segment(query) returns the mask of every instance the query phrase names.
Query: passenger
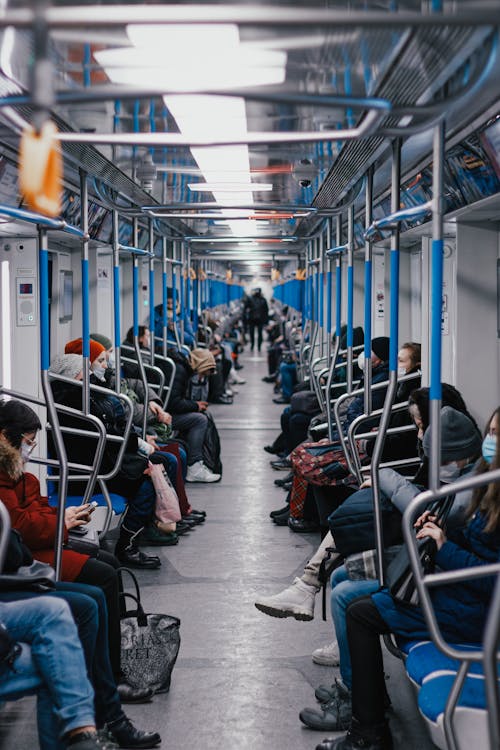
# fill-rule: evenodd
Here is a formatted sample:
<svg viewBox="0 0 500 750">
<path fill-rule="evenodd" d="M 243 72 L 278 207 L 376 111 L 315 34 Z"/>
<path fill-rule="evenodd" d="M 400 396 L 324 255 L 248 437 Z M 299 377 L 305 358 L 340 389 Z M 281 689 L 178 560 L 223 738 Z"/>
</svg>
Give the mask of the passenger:
<svg viewBox="0 0 500 750">
<path fill-rule="evenodd" d="M 377 579 L 355 580 L 350 579 L 345 566 L 341 566 L 334 571 L 332 578 L 331 611 L 337 640 L 328 647 L 331 652 L 335 651 L 340 664 L 341 680 L 337 680 L 331 687 L 321 685 L 318 692 L 327 699 L 321 709 L 304 709 L 300 715 L 301 721 L 311 728 L 323 731 L 339 731 L 348 727 L 344 719 L 350 720 L 348 698 L 339 704 L 336 700 L 339 692 L 344 696 L 349 695 L 352 687 L 351 667 L 346 630 L 346 609 L 353 600 L 376 591 L 381 587 Z M 444 485 L 473 470 L 473 464 L 481 450 L 481 436 L 474 422 L 465 415 L 449 406 L 445 406 L 441 413 L 441 480 Z M 380 491 L 403 513 L 409 502 L 423 489 L 390 469 L 380 469 Z M 428 458 L 430 447 L 430 428 L 426 429 L 425 435 L 419 434 L 423 447 L 424 453 Z M 363 486 L 370 486 L 370 482 L 366 481 Z"/>
<path fill-rule="evenodd" d="M 313 619 L 314 613 L 315 598 L 321 587 L 318 577 L 320 565 L 325 556 L 325 549 L 334 545 L 332 534 L 328 532 L 315 553 L 305 566 L 303 575 L 294 579 L 291 585 L 276 595 L 259 599 L 254 603 L 258 609 L 268 615 L 282 618 L 289 617 L 305 621 Z M 428 487 L 428 460 L 424 453 L 421 445 L 422 437 L 429 425 L 429 388 L 422 388 L 412 392 L 410 396 L 408 409 L 419 431 L 417 453 L 422 456 L 422 462 L 412 482 L 416 485 Z M 449 406 L 467 416 L 476 427 L 475 421 L 468 412 L 460 393 L 452 386 L 442 383 L 442 406 Z M 338 656 L 334 656 L 334 662 L 321 661 L 322 664 L 338 664 Z M 384 469 L 380 473 L 381 477 L 392 470 Z"/>
<path fill-rule="evenodd" d="M 257 343 L 258 351 L 261 351 L 263 339 L 263 327 L 267 324 L 269 316 L 269 310 L 267 302 L 262 293 L 260 288 L 256 288 L 253 292 L 251 297 L 246 301 L 247 316 L 249 328 L 251 351 L 254 351 L 255 343 L 255 328 L 258 334 Z"/>
<path fill-rule="evenodd" d="M 346 622 L 347 639 L 352 669 L 352 721 L 347 737 L 326 740 L 318 746 L 318 750 L 349 750 L 368 746 L 374 750 L 386 750 L 393 747 L 388 723 L 385 718 L 385 683 L 380 638 L 382 634 L 393 633 L 406 640 L 421 640 L 430 638 L 422 610 L 417 606 L 407 606 L 397 603 L 386 588 L 381 591 L 353 602 L 347 607 Z M 437 548 L 436 565 L 440 570 L 447 571 L 487 565 L 499 561 L 500 554 L 500 483 L 494 482 L 475 489 L 469 513 L 469 523 L 462 529 L 449 534 L 435 523 L 435 517 L 426 510 L 415 523 L 418 539 L 429 537 L 435 540 Z M 470 580 L 465 584 L 446 585 L 431 589 L 430 593 L 435 617 L 443 637 L 451 643 L 481 644 L 483 637 L 487 613 L 496 580 L 491 577 Z M 482 458 L 476 469 L 476 473 L 483 474 L 500 467 L 500 454 L 498 436 L 500 429 L 500 406 L 488 422 L 482 445 Z"/>
<path fill-rule="evenodd" d="M 154 516 L 156 497 L 151 481 L 144 473 L 148 467 L 148 459 L 137 454 L 138 442 L 137 435 L 131 433 L 128 438 L 127 447 L 118 473 L 106 482 L 109 491 L 125 497 L 127 501 L 127 515 L 120 527 L 120 534 L 115 549 L 115 555 L 122 564 L 132 567 L 144 569 L 156 569 L 162 564 L 157 556 L 146 555 L 138 548 L 136 540 L 138 535 Z M 126 424 L 125 411 L 117 398 L 110 392 L 110 396 L 90 391 L 90 413 L 102 421 L 109 435 L 123 436 Z M 92 466 L 95 456 L 96 439 L 77 434 L 65 434 L 64 438 L 68 459 L 76 463 Z M 55 379 L 51 384 L 55 402 L 80 410 L 82 401 L 82 388 Z M 119 448 L 117 443 L 107 443 L 99 472 L 105 475 L 115 468 Z M 79 355 L 67 355 L 57 358 L 51 364 L 51 372 L 71 377 L 74 368 L 74 359 L 68 359 Z M 82 418 L 60 414 L 61 425 L 79 430 L 89 430 L 89 424 Z M 71 491 L 77 494 L 85 494 L 86 482 L 71 482 Z M 91 341 L 91 355 L 104 350 L 101 344 Z M 117 401 L 120 407 L 118 412 L 116 405 Z"/>
<path fill-rule="evenodd" d="M 205 400 L 197 401 L 189 397 L 190 384 L 192 376 L 196 373 L 203 376 L 215 370 L 215 361 L 212 354 L 207 349 L 195 349 L 190 353 L 189 360 L 180 354 L 172 352 L 172 356 L 176 364 L 176 371 L 169 402 L 169 407 L 172 414 L 172 426 L 181 436 L 186 441 L 188 450 L 188 463 L 187 482 L 214 482 L 219 481 L 221 475 L 212 473 L 203 462 L 203 444 L 208 425 L 208 419 L 205 413 L 209 403 Z"/>
</svg>

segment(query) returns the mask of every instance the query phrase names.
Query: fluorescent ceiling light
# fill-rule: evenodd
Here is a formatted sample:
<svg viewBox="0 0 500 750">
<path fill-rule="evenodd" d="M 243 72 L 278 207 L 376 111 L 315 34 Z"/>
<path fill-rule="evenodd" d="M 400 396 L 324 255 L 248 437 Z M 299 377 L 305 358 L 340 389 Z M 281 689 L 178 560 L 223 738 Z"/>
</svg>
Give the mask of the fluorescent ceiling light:
<svg viewBox="0 0 500 750">
<path fill-rule="evenodd" d="M 129 25 L 126 31 L 133 47 L 104 50 L 93 54 L 113 82 L 138 86 L 158 86 L 166 91 L 198 92 L 192 95 L 165 95 L 164 100 L 182 135 L 194 140 L 201 137 L 236 139 L 244 140 L 248 136 L 245 103 L 242 98 L 205 96 L 199 93 L 211 89 L 231 89 L 249 86 L 280 84 L 286 79 L 286 52 L 274 50 L 255 50 L 240 43 L 238 26 L 234 24 L 188 25 L 179 24 L 166 26 L 146 25 Z M 228 172 L 245 186 L 240 192 L 241 200 L 248 205 L 253 204 L 248 145 L 215 147 L 192 147 L 191 153 L 206 180 L 210 180 L 211 191 L 217 204 L 221 206 L 221 216 L 230 220 L 230 211 L 222 208 L 234 202 L 232 189 L 227 189 Z M 235 219 L 228 224 L 234 235 L 255 234 L 255 221 Z M 193 189 L 200 191 L 208 189 L 206 184 Z"/>
<path fill-rule="evenodd" d="M 188 184 L 188 189 L 194 192 L 221 192 L 225 193 L 244 192 L 267 192 L 272 191 L 273 187 L 272 183 L 231 183 L 215 182 L 213 183 L 192 183 Z"/>
</svg>

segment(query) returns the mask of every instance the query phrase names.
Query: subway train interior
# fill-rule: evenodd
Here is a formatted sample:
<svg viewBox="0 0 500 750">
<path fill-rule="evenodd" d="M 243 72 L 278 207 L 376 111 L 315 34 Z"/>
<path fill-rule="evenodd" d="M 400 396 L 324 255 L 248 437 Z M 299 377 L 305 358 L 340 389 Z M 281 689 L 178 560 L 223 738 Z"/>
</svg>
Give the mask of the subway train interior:
<svg viewBox="0 0 500 750">
<path fill-rule="evenodd" d="M 0 750 L 84 750 L 161 747 L 170 750 L 497 750 L 500 746 L 499 646 L 500 622 L 500 4 L 498 0 L 274 0 L 255 2 L 1 0 L 0 13 Z"/>
</svg>

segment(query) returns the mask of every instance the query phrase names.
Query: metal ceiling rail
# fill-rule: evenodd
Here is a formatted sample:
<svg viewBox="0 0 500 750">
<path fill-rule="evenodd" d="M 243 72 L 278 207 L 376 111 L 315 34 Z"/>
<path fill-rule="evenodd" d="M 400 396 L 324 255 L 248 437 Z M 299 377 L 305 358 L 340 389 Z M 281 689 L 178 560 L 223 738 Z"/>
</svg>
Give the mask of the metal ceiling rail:
<svg viewBox="0 0 500 750">
<path fill-rule="evenodd" d="M 390 12 L 386 11 L 351 11 L 305 7 L 267 7 L 260 5 L 190 5 L 186 7 L 177 5 L 114 5 L 111 13 L 109 7 L 100 5 L 84 6 L 50 7 L 46 9 L 43 18 L 49 29 L 76 28 L 87 26 L 94 28 L 111 28 L 131 24 L 161 24 L 168 25 L 179 24 L 210 25 L 224 23 L 234 23 L 245 26 L 311 27 L 315 26 L 326 27 L 330 26 L 351 28 L 376 27 L 389 28 L 427 26 L 467 26 L 495 25 L 499 23 L 499 10 L 486 3 L 476 0 L 456 13 L 444 12 L 427 14 L 413 11 Z M 18 28 L 31 27 L 38 17 L 34 9 L 27 7 L 6 10 L 0 17 L 0 28 L 11 26 Z"/>
<path fill-rule="evenodd" d="M 192 147 L 205 147 L 236 145 L 257 145 L 299 143 L 309 143 L 327 141 L 344 141 L 368 138 L 374 135 L 381 120 L 387 116 L 387 110 L 369 109 L 359 125 L 348 129 L 298 132 L 292 131 L 267 132 L 259 131 L 248 133 L 244 138 L 187 138 L 181 133 L 163 133 L 159 132 L 147 133 L 99 133 L 59 132 L 54 138 L 64 143 L 86 143 L 94 145 L 122 145 L 141 146 L 152 148 L 161 146 Z"/>
<path fill-rule="evenodd" d="M 431 200 L 421 205 L 403 209 L 388 215 L 378 220 L 373 221 L 372 223 L 364 233 L 364 239 L 370 239 L 380 230 L 392 229 L 400 224 L 401 222 L 420 218 L 432 213 L 433 204 Z"/>
<path fill-rule="evenodd" d="M 241 209 L 270 211 L 275 210 L 281 212 L 303 211 L 309 213 L 317 213 L 323 210 L 303 204 L 291 204 L 261 203 L 245 204 L 237 203 L 230 205 L 222 205 L 212 201 L 202 201 L 194 203 L 183 202 L 167 204 L 147 205 L 142 206 L 143 212 L 156 211 L 166 211 L 188 209 L 196 210 L 201 209 L 218 209 L 219 211 L 232 209 Z M 219 218 L 226 218 L 222 216 Z"/>
<path fill-rule="evenodd" d="M 326 256 L 332 258 L 343 254 L 346 253 L 349 247 L 347 243 L 343 245 L 338 246 L 328 249 L 325 253 Z"/>
<path fill-rule="evenodd" d="M 89 236 L 79 228 L 69 224 L 62 219 L 53 219 L 40 214 L 23 209 L 10 206 L 4 204 L 0 204 L 0 215 L 8 216 L 17 220 L 40 226 L 48 230 L 53 230 L 62 231 L 84 240 L 88 240 Z"/>
<path fill-rule="evenodd" d="M 145 256 L 150 258 L 155 256 L 151 252 L 137 247 L 119 244 L 118 249 L 120 252 L 130 254 L 136 256 Z"/>
</svg>

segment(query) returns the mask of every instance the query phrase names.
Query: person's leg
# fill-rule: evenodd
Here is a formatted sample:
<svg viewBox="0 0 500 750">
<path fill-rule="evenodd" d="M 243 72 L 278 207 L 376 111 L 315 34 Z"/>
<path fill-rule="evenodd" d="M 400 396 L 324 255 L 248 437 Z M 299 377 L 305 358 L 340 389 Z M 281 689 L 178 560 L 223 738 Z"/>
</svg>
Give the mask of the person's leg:
<svg viewBox="0 0 500 750">
<path fill-rule="evenodd" d="M 172 425 L 174 429 L 179 431 L 186 441 L 188 450 L 188 467 L 199 461 L 203 461 L 203 444 L 208 425 L 208 418 L 202 412 L 192 412 L 187 414 L 183 414 L 173 415 L 172 421 Z"/>
<path fill-rule="evenodd" d="M 279 368 L 281 379 L 281 387 L 283 398 L 289 401 L 292 395 L 295 382 L 295 378 L 296 368 L 294 363 L 290 364 L 282 361 Z"/>
<path fill-rule="evenodd" d="M 346 611 L 350 603 L 361 597 L 368 596 L 379 588 L 378 580 L 349 580 L 345 567 L 341 566 L 332 574 L 331 610 L 340 656 L 340 671 L 344 685 L 351 690 L 352 686 L 352 673 L 348 642 L 347 638 Z"/>
<path fill-rule="evenodd" d="M 253 323 L 249 323 L 250 346 L 252 352 L 254 350 L 255 342 L 255 324 Z"/>
<path fill-rule="evenodd" d="M 307 439 L 307 434 L 310 422 L 311 422 L 312 416 L 301 412 L 292 413 L 291 415 L 289 423 L 289 434 L 288 443 L 290 447 L 290 452 Z"/>
<path fill-rule="evenodd" d="M 155 451 L 149 458 L 150 462 L 155 464 L 162 463 L 169 478 L 174 488 L 176 489 L 177 481 L 177 459 L 174 454 L 170 453 L 167 451 Z"/>
<path fill-rule="evenodd" d="M 353 488 L 342 485 L 334 485 L 330 486 L 327 485 L 323 486 L 314 486 L 314 497 L 320 519 L 320 526 L 329 528 L 328 518 L 349 496 L 355 492 Z"/>
<path fill-rule="evenodd" d="M 263 341 L 263 324 L 259 323 L 257 327 L 258 329 L 258 350 L 260 353 L 262 345 Z"/>
<path fill-rule="evenodd" d="M 93 598 L 99 608 L 100 646 L 107 652 L 111 665 L 111 670 L 117 683 L 120 677 L 120 603 L 119 598 L 120 590 L 118 574 L 114 567 L 101 560 L 90 558 L 85 564 L 75 581 L 76 584 L 82 584 L 82 592 Z M 98 587 L 102 592 L 105 598 L 104 612 L 99 593 L 94 591 L 94 587 Z M 106 628 L 102 629 L 103 619 L 106 623 Z M 105 634 L 104 639 L 101 632 Z"/>
<path fill-rule="evenodd" d="M 352 714 L 361 727 L 371 728 L 384 724 L 386 693 L 380 635 L 390 632 L 388 627 L 369 596 L 352 602 L 347 608 L 346 617 L 347 638 L 352 668 Z"/>
<path fill-rule="evenodd" d="M 61 599 L 45 595 L 36 599 L 14 602 L 0 602 L 0 617 L 13 640 L 30 644 L 33 661 L 47 689 L 46 704 L 50 701 L 53 712 L 58 722 L 61 736 L 83 727 L 94 727 L 94 696 L 91 684 L 86 676 L 86 666 L 76 627 L 68 605 Z M 50 733 L 50 723 L 40 714 L 41 730 L 45 735 L 45 729 Z M 44 735 L 41 739 L 41 747 L 52 750 L 59 745 L 48 744 L 48 738 Z M 41 706 L 46 714 L 47 705 Z"/>
</svg>

